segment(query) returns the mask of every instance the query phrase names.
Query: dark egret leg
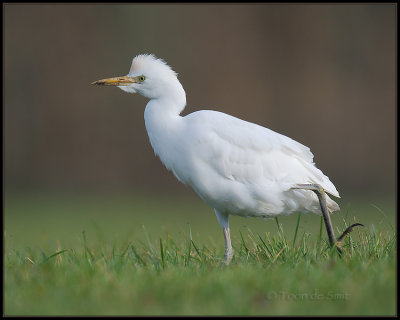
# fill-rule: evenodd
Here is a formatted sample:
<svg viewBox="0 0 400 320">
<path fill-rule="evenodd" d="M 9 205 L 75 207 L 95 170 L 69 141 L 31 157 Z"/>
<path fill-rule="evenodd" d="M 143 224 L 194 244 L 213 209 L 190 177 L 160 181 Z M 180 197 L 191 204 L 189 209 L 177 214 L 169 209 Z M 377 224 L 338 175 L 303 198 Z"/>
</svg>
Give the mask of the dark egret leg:
<svg viewBox="0 0 400 320">
<path fill-rule="evenodd" d="M 330 213 L 327 207 L 326 202 L 326 193 L 324 189 L 318 184 L 299 184 L 291 189 L 301 189 L 310 190 L 316 193 L 318 197 L 325 224 L 329 240 L 331 247 L 335 245 L 339 253 L 342 254 L 342 251 L 340 247 L 341 243 L 345 236 L 351 232 L 355 226 L 363 226 L 362 224 L 356 223 L 348 227 L 336 241 L 330 217 Z"/>
<path fill-rule="evenodd" d="M 228 265 L 231 261 L 234 253 L 231 243 L 229 225 L 229 215 L 225 213 L 222 213 L 216 209 L 214 209 L 218 220 L 221 227 L 222 227 L 225 243 L 225 245 L 224 264 Z"/>
</svg>

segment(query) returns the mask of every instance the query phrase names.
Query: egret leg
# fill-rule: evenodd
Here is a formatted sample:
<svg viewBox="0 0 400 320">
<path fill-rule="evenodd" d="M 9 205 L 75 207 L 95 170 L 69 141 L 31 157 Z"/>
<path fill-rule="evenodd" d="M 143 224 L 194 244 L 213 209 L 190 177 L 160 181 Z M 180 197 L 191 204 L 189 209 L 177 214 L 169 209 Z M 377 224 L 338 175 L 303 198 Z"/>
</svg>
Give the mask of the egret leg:
<svg viewBox="0 0 400 320">
<path fill-rule="evenodd" d="M 310 190 L 316 193 L 318 197 L 325 224 L 329 240 L 331 247 L 335 245 L 339 253 L 342 254 L 342 250 L 340 247 L 341 242 L 345 236 L 351 232 L 355 226 L 363 226 L 362 224 L 358 223 L 352 225 L 347 228 L 337 240 L 336 240 L 330 217 L 330 213 L 327 207 L 326 202 L 326 193 L 324 189 L 318 184 L 299 184 L 291 189 L 301 189 Z"/>
<path fill-rule="evenodd" d="M 233 255 L 234 252 L 231 244 L 230 233 L 229 227 L 227 228 L 223 228 L 223 232 L 225 241 L 225 246 L 224 263 L 227 265 L 231 262 Z"/>
<path fill-rule="evenodd" d="M 234 253 L 231 243 L 229 225 L 229 214 L 225 213 L 218 211 L 220 210 L 214 209 L 218 220 L 220 225 L 222 228 L 224 236 L 225 244 L 224 264 L 228 266 L 231 261 Z"/>
</svg>

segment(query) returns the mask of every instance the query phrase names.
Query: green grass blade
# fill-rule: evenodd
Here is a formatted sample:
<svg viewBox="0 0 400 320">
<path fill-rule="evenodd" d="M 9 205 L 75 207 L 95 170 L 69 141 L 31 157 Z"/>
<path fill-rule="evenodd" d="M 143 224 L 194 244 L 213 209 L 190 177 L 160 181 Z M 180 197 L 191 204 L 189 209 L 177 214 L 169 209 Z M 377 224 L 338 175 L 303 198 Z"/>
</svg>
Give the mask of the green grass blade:
<svg viewBox="0 0 400 320">
<path fill-rule="evenodd" d="M 146 266 L 146 263 L 137 252 L 135 246 L 133 245 L 130 246 L 131 250 L 133 253 L 137 261 L 144 266 Z"/>
<path fill-rule="evenodd" d="M 144 231 L 147 243 L 150 251 L 153 256 L 155 255 L 154 252 L 153 246 L 152 245 L 147 231 L 144 225 L 142 225 L 142 227 Z"/>
<path fill-rule="evenodd" d="M 164 254 L 163 243 L 161 237 L 160 238 L 160 249 L 161 255 L 162 267 L 165 268 L 165 261 Z"/>
<path fill-rule="evenodd" d="M 301 215 L 301 213 L 298 213 L 298 218 L 297 220 L 295 232 L 292 246 L 294 247 L 295 245 L 296 240 L 299 227 Z"/>
<path fill-rule="evenodd" d="M 241 242 L 246 252 L 246 256 L 248 254 L 249 250 L 246 244 L 241 231 L 239 229 L 239 231 L 241 238 Z"/>
<path fill-rule="evenodd" d="M 282 238 L 283 244 L 286 249 L 288 248 L 287 242 L 285 237 L 284 232 L 281 225 L 280 225 L 277 217 L 275 217 L 276 225 L 277 223 L 279 233 L 281 238 Z"/>
<path fill-rule="evenodd" d="M 200 252 L 196 246 L 193 240 L 191 240 L 191 242 L 199 257 L 201 258 L 202 256 Z"/>
<path fill-rule="evenodd" d="M 64 253 L 64 252 L 68 251 L 68 249 L 64 249 L 64 250 L 59 251 L 49 256 L 45 256 L 47 257 L 39 263 L 39 265 L 49 261 L 51 259 L 55 257 L 60 254 Z"/>
</svg>

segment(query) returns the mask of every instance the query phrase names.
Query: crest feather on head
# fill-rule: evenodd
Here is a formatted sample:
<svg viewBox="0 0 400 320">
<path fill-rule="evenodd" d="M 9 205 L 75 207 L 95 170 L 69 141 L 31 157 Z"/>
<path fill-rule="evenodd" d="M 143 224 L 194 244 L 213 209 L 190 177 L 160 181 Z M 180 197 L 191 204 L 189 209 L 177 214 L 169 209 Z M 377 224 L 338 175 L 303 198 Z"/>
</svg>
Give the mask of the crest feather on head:
<svg viewBox="0 0 400 320">
<path fill-rule="evenodd" d="M 156 69 L 159 72 L 163 72 L 172 76 L 177 77 L 177 73 L 162 59 L 157 57 L 153 54 L 140 54 L 133 58 L 131 67 L 129 73 L 131 75 L 140 73 L 141 74 L 144 70 L 148 71 L 152 71 Z"/>
</svg>

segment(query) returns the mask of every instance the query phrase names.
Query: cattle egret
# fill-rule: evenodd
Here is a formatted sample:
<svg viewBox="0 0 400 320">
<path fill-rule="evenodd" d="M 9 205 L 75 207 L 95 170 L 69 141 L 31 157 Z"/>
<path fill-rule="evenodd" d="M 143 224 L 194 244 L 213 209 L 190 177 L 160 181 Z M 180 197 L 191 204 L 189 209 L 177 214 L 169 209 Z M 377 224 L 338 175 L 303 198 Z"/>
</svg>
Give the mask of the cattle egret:
<svg viewBox="0 0 400 320">
<path fill-rule="evenodd" d="M 339 206 L 326 193 L 339 198 L 339 194 L 332 182 L 315 165 L 309 148 L 283 135 L 266 128 L 217 111 L 205 110 L 198 111 L 185 116 L 180 116 L 186 105 L 186 94 L 174 71 L 162 60 L 151 54 L 142 54 L 134 58 L 128 75 L 96 81 L 91 84 L 100 85 L 116 86 L 126 92 L 140 94 L 150 99 L 146 106 L 144 113 L 145 124 L 149 139 L 155 153 L 166 167 L 183 183 L 190 186 L 203 200 L 213 208 L 223 232 L 225 243 L 224 262 L 229 264 L 233 255 L 229 226 L 229 215 L 270 218 L 295 212 L 311 212 L 323 216 L 330 244 L 336 246 L 341 253 L 340 243 L 344 236 L 351 231 L 355 224 L 346 229 L 339 239 L 335 239 L 330 217 L 331 212 L 339 210 Z"/>
</svg>

